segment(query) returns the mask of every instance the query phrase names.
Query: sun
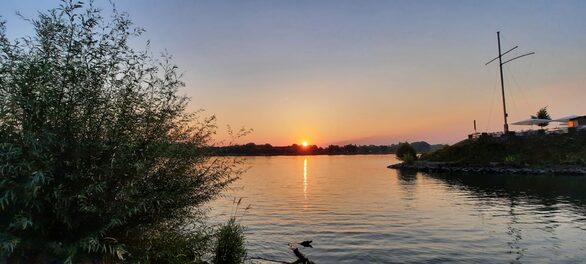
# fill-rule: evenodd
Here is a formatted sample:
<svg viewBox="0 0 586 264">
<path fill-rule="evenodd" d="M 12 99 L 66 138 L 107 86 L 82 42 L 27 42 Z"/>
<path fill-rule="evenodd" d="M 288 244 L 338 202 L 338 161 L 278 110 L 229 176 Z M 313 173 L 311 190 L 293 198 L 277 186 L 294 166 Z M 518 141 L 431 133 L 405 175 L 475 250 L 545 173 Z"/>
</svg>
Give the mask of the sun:
<svg viewBox="0 0 586 264">
<path fill-rule="evenodd" d="M 310 144 L 306 141 L 303 141 L 302 144 L 302 146 L 306 147 Z"/>
</svg>

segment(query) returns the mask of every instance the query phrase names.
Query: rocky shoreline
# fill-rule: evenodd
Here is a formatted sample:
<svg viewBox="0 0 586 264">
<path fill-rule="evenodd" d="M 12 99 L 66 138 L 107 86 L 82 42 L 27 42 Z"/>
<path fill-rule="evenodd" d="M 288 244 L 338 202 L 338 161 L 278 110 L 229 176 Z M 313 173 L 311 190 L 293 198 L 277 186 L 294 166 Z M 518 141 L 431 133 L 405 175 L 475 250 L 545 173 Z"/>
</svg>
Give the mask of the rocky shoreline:
<svg viewBox="0 0 586 264">
<path fill-rule="evenodd" d="M 563 174 L 586 175 L 586 166 L 572 165 L 559 165 L 539 167 L 519 166 L 515 166 L 498 163 L 491 163 L 487 165 L 464 164 L 451 162 L 440 162 L 416 161 L 410 164 L 400 163 L 389 165 L 387 168 L 409 170 L 414 170 L 424 172 L 460 172 L 467 173 L 490 174 Z"/>
</svg>

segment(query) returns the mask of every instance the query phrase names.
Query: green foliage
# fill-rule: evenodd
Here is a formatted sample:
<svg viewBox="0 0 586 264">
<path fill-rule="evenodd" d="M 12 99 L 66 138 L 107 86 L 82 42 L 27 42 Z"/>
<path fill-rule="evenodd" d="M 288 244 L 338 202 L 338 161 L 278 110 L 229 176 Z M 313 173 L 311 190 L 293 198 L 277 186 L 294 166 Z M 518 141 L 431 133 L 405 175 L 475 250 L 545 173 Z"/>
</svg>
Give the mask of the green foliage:
<svg viewBox="0 0 586 264">
<path fill-rule="evenodd" d="M 210 144 L 215 131 L 214 118 L 199 118 L 197 113 L 186 113 L 187 98 L 176 93 L 183 86 L 176 67 L 170 63 L 169 56 L 163 56 L 161 60 L 152 57 L 148 51 L 138 51 L 128 47 L 129 40 L 140 35 L 142 30 L 133 27 L 126 14 L 114 11 L 110 19 L 104 19 L 100 11 L 89 4 L 84 8 L 82 2 L 64 1 L 60 7 L 41 14 L 31 21 L 37 35 L 12 42 L 5 37 L 4 22 L 0 23 L 0 216 L 0 255 L 27 262 L 27 258 L 63 261 L 69 263 L 96 260 L 114 262 L 126 259 L 156 263 L 169 262 L 173 255 L 182 261 L 195 260 L 198 254 L 194 248 L 205 235 L 185 229 L 198 212 L 195 208 L 213 198 L 234 179 L 235 166 L 228 158 L 212 159 L 205 150 Z M 162 249 L 167 257 L 157 253 L 156 248 Z"/>
<path fill-rule="evenodd" d="M 247 254 L 245 246 L 244 229 L 241 225 L 236 222 L 236 217 L 231 217 L 229 221 L 219 229 L 217 236 L 217 240 L 214 257 L 212 263 L 217 264 L 237 264 L 244 263 Z"/>
<path fill-rule="evenodd" d="M 586 133 L 577 133 L 573 134 L 540 134 L 502 138 L 483 138 L 475 140 L 465 140 L 451 146 L 433 152 L 421 157 L 422 160 L 431 161 L 464 163 L 467 164 L 480 164 L 484 165 L 495 162 L 511 165 L 556 165 L 563 164 L 586 165 L 586 137 Z"/>
<path fill-rule="evenodd" d="M 551 118 L 547 110 L 547 107 L 542 107 L 544 108 L 539 109 L 535 116 L 532 115 L 531 118 L 534 119 L 546 119 L 551 120 Z M 550 123 L 541 123 L 537 126 L 543 127 L 547 126 Z"/>
<path fill-rule="evenodd" d="M 519 160 L 519 159 L 518 155 L 507 155 L 504 160 L 503 163 L 509 165 L 520 165 Z"/>
<path fill-rule="evenodd" d="M 209 258 L 209 253 L 213 250 L 212 246 L 214 242 L 213 229 L 208 227 L 203 223 L 195 224 L 194 220 L 194 224 L 186 225 L 166 225 L 155 228 L 144 229 L 141 235 L 137 236 L 137 240 L 130 243 L 129 249 L 134 252 L 144 252 L 140 255 L 136 254 L 127 257 L 126 261 L 132 263 L 206 263 L 202 260 Z"/>
<path fill-rule="evenodd" d="M 398 159 L 402 161 L 407 163 L 411 163 L 417 159 L 417 156 L 416 151 L 408 142 L 404 142 L 399 144 L 397 150 L 396 155 Z"/>
</svg>

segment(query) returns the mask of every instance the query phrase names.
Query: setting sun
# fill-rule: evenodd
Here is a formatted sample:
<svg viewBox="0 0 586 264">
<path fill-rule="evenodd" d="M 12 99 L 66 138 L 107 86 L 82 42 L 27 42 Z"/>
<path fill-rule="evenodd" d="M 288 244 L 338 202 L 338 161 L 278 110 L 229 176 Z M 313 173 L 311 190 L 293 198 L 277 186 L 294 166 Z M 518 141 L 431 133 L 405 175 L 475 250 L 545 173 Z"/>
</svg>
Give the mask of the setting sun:
<svg viewBox="0 0 586 264">
<path fill-rule="evenodd" d="M 309 145 L 307 141 L 303 141 L 302 144 L 302 146 L 307 147 Z"/>
</svg>

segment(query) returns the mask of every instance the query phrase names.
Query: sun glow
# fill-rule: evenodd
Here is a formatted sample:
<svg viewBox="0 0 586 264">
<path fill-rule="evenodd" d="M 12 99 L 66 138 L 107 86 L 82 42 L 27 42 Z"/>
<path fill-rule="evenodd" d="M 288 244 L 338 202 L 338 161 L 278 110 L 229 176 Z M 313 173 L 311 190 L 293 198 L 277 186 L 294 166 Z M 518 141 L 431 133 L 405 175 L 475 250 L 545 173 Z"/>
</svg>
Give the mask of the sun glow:
<svg viewBox="0 0 586 264">
<path fill-rule="evenodd" d="M 306 141 L 303 141 L 302 144 L 302 146 L 306 147 L 310 144 Z"/>
</svg>

